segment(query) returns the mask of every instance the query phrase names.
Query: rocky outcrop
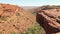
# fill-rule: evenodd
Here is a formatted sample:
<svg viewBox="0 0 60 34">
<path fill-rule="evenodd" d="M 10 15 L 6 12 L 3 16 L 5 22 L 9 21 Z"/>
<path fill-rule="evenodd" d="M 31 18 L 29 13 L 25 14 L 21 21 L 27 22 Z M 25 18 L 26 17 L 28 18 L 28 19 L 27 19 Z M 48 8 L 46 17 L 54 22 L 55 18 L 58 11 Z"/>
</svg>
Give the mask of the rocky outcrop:
<svg viewBox="0 0 60 34">
<path fill-rule="evenodd" d="M 45 29 L 46 33 L 46 34 L 50 34 L 58 32 L 60 32 L 60 10 L 58 9 L 51 9 L 49 10 L 39 10 L 37 14 L 36 18 L 39 24 Z"/>
</svg>

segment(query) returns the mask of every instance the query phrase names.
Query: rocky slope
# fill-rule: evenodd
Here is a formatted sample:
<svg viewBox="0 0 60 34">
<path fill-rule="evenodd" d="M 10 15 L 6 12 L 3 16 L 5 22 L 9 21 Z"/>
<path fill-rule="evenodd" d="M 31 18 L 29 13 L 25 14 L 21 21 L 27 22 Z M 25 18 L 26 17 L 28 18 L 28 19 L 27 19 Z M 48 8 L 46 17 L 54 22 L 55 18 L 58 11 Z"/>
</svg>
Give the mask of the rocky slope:
<svg viewBox="0 0 60 34">
<path fill-rule="evenodd" d="M 36 17 L 32 14 L 24 11 L 22 8 L 15 5 L 5 4 L 0 4 L 0 34 L 15 34 L 13 33 L 17 34 L 21 34 L 21 32 L 23 32 L 27 30 L 28 28 L 35 25 L 36 19 L 35 20 Z"/>
</svg>

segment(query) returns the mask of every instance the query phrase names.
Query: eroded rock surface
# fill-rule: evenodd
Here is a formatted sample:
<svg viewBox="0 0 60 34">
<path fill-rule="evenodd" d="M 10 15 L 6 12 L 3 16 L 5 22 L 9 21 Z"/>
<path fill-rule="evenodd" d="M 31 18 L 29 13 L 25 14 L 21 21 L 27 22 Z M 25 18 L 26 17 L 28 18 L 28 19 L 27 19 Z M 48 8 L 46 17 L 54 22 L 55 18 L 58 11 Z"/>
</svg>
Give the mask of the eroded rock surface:
<svg viewBox="0 0 60 34">
<path fill-rule="evenodd" d="M 50 34 L 58 32 L 60 32 L 60 9 L 52 9 L 48 10 L 39 10 L 36 17 L 37 20 L 44 29 L 45 29 L 46 33 L 46 34 Z"/>
</svg>

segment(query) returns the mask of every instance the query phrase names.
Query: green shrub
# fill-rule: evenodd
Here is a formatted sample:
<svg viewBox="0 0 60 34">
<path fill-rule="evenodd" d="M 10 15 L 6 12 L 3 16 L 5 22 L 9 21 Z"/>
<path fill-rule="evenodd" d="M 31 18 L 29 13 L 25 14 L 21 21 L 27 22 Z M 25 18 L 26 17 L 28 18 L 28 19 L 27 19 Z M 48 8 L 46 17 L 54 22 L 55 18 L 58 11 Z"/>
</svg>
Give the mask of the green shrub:
<svg viewBox="0 0 60 34">
<path fill-rule="evenodd" d="M 40 29 L 40 25 L 36 25 L 36 26 L 28 28 L 28 30 L 22 33 L 25 34 L 38 34 L 39 33 L 41 28 Z"/>
</svg>

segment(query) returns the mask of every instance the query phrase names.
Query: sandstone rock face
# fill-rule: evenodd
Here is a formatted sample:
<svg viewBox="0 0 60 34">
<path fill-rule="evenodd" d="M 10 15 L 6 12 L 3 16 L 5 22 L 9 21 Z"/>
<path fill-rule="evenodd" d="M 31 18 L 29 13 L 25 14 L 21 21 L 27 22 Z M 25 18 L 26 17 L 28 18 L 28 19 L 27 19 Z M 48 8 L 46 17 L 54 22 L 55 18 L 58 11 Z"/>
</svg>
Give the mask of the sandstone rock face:
<svg viewBox="0 0 60 34">
<path fill-rule="evenodd" d="M 31 14 L 27 12 L 23 12 L 25 11 L 20 7 L 14 5 L 4 4 L 0 4 L 0 34 L 12 34 L 16 33 L 17 34 L 22 34 L 20 33 L 26 30 L 31 26 L 34 25 L 35 21 L 34 17 L 35 18 L 36 17 Z M 32 22 L 32 20 L 33 20 L 33 21 Z"/>
<path fill-rule="evenodd" d="M 36 18 L 37 20 L 45 30 L 46 32 L 46 34 L 50 34 L 58 32 L 60 32 L 60 9 L 52 9 L 48 10 L 42 10 L 38 11 Z"/>
</svg>

